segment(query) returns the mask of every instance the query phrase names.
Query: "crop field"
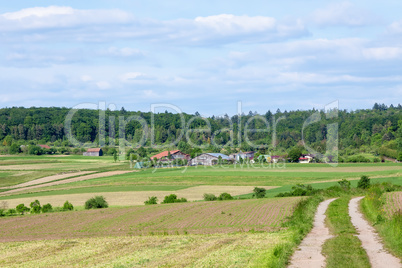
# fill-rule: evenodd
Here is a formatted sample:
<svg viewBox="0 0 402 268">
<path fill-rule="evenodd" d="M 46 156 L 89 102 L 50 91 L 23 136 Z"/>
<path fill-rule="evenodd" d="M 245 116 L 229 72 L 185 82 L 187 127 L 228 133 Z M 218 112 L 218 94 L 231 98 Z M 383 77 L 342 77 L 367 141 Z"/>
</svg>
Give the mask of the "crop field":
<svg viewBox="0 0 402 268">
<path fill-rule="evenodd" d="M 389 192 L 391 193 L 386 193 L 384 196 L 385 202 L 385 206 L 384 208 L 388 217 L 392 217 L 395 213 L 402 213 L 402 192 Z"/>
<path fill-rule="evenodd" d="M 102 236 L 145 235 L 156 234 L 207 234 L 255 231 L 269 231 L 278 230 L 282 222 L 291 215 L 294 207 L 300 197 L 291 197 L 287 198 L 259 199 L 225 201 L 197 202 L 174 204 L 166 204 L 146 206 L 135 206 L 124 208 L 114 208 L 84 211 L 76 211 L 60 213 L 51 213 L 0 218 L 0 241 L 4 242 L 46 239 L 59 239 Z"/>
<path fill-rule="evenodd" d="M 99 237 L 62 240 L 48 240 L 0 243 L 0 267 L 6 267 L 117 267 L 121 268 L 126 267 L 248 267 L 260 267 L 267 255 L 272 255 L 277 245 L 287 240 L 291 234 L 283 231 L 272 233 L 247 233 L 200 235 L 146 236 Z"/>
</svg>

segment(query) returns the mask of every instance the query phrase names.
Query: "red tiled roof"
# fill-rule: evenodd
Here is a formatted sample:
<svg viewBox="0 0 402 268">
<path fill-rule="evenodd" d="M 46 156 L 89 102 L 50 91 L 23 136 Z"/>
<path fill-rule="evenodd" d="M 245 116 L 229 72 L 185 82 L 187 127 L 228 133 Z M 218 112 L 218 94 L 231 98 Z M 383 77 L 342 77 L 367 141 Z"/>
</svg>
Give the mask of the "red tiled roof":
<svg viewBox="0 0 402 268">
<path fill-rule="evenodd" d="M 165 151 L 163 152 L 162 152 L 151 157 L 152 161 L 155 157 L 156 158 L 159 160 L 160 158 L 167 157 L 169 153 L 169 151 Z M 172 150 L 174 151 L 170 151 L 171 156 L 172 155 L 178 153 L 176 152 L 180 152 L 180 150 Z"/>
<path fill-rule="evenodd" d="M 46 145 L 37 145 L 40 146 L 42 148 L 46 149 L 50 149 L 50 146 Z"/>
<path fill-rule="evenodd" d="M 101 148 L 90 148 L 86 151 L 89 152 L 100 152 Z"/>
</svg>

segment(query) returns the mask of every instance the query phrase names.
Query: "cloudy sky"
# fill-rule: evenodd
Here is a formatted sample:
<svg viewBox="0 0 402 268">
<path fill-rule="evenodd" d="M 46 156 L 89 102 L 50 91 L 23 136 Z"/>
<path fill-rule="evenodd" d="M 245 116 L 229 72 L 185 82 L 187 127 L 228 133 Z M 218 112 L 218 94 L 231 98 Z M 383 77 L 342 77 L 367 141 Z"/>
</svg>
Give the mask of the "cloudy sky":
<svg viewBox="0 0 402 268">
<path fill-rule="evenodd" d="M 402 0 L 320 1 L 316 0 L 292 1 L 251 0 L 245 1 L 213 0 L 193 1 L 175 0 L 167 1 L 105 0 L 35 1 L 22 0 L 18 1 L 1 1 L 0 9 L 0 107 L 23 106 L 57 106 L 72 107 L 82 103 L 95 103 L 104 102 L 119 109 L 149 111 L 151 104 L 165 103 L 174 105 L 188 113 L 199 112 L 204 115 L 236 114 L 237 102 L 241 100 L 243 112 L 254 111 L 263 113 L 267 111 L 321 108 L 337 99 L 341 109 L 371 108 L 375 102 L 390 104 L 402 103 Z"/>
</svg>

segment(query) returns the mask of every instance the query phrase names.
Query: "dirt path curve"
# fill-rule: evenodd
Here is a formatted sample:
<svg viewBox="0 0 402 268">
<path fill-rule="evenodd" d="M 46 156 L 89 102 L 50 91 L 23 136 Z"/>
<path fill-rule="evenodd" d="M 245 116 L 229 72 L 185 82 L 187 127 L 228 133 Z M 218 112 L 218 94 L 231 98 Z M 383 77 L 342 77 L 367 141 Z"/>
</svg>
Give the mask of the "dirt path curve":
<svg viewBox="0 0 402 268">
<path fill-rule="evenodd" d="M 351 218 L 351 221 L 354 226 L 359 234 L 356 236 L 362 241 L 362 246 L 366 251 L 369 258 L 371 264 L 373 268 L 387 267 L 388 268 L 401 268 L 402 265 L 399 259 L 390 254 L 385 251 L 381 242 L 373 227 L 364 219 L 362 214 L 359 210 L 359 201 L 365 197 L 358 197 L 352 199 L 349 203 L 349 214 Z"/>
<path fill-rule="evenodd" d="M 327 209 L 329 204 L 337 198 L 332 199 L 326 200 L 320 203 L 317 209 L 314 220 L 314 224 L 313 228 L 309 234 L 304 238 L 299 247 L 292 257 L 290 265 L 287 267 L 292 268 L 318 268 L 325 267 L 325 257 L 321 254 L 322 246 L 326 240 L 333 237 L 330 233 L 329 229 L 325 225 L 325 220 L 326 216 L 325 213 Z"/>
<path fill-rule="evenodd" d="M 22 188 L 15 189 L 1 193 L 0 195 L 2 194 L 6 195 L 12 193 L 38 188 L 57 185 L 70 183 L 73 182 L 81 181 L 98 178 L 104 177 L 108 177 L 110 176 L 123 174 L 133 172 L 137 172 L 135 171 L 130 170 L 128 171 L 111 171 L 92 174 L 76 177 L 71 178 L 58 181 L 49 182 L 43 184 L 30 186 Z"/>
</svg>

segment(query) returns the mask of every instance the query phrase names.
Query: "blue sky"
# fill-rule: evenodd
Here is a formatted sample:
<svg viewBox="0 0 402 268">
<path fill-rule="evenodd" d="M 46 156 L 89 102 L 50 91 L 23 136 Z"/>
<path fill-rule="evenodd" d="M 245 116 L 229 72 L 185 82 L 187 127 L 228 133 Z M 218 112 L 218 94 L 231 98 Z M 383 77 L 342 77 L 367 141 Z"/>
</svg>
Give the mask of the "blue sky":
<svg viewBox="0 0 402 268">
<path fill-rule="evenodd" d="M 120 109 L 149 111 L 151 104 L 169 103 L 188 113 L 199 112 L 204 115 L 236 114 L 237 102 L 241 100 L 243 112 L 255 111 L 263 114 L 267 111 L 321 108 L 337 99 L 341 109 L 371 108 L 375 102 L 390 104 L 402 103 L 402 2 L 397 0 L 381 1 L 266 1 L 253 0 L 245 1 L 122 1 L 1 1 L 0 6 L 0 106 L 57 106 L 72 107 L 82 103 L 94 103 L 105 102 Z"/>
</svg>

